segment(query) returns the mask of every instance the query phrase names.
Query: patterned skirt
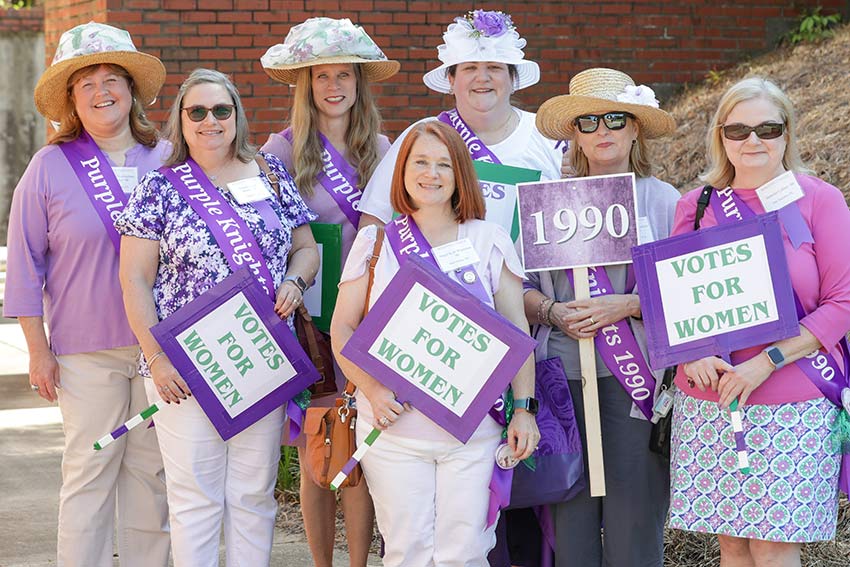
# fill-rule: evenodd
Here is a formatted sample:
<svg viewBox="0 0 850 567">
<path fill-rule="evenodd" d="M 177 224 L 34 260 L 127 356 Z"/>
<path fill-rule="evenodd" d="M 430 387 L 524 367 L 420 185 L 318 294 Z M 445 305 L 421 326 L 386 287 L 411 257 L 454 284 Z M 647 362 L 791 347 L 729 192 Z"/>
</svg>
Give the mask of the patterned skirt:
<svg viewBox="0 0 850 567">
<path fill-rule="evenodd" d="M 734 438 L 728 410 L 721 409 L 717 403 L 693 398 L 679 391 L 676 395 L 671 448 L 671 501 L 669 526 L 676 529 L 771 541 L 799 543 L 834 539 L 838 507 L 838 479 L 841 457 L 827 448 L 828 435 L 838 409 L 824 398 L 787 404 L 746 406 L 742 420 L 751 472 L 745 475 L 738 470 Z"/>
</svg>

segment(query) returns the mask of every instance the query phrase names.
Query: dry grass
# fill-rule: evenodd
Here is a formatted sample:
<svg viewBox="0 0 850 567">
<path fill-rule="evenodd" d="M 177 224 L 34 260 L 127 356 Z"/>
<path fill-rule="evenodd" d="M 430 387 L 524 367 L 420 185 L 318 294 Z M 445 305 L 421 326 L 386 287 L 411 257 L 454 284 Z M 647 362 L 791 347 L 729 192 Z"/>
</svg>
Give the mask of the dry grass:
<svg viewBox="0 0 850 567">
<path fill-rule="evenodd" d="M 798 118 L 797 133 L 803 160 L 819 177 L 840 188 L 847 198 L 850 187 L 850 82 L 847 77 L 850 66 L 850 26 L 843 26 L 837 30 L 833 39 L 817 44 L 802 44 L 794 48 L 780 48 L 764 56 L 742 63 L 738 67 L 719 73 L 719 80 L 690 88 L 666 105 L 679 126 L 673 136 L 651 143 L 651 153 L 657 166 L 656 175 L 684 192 L 700 185 L 698 176 L 705 167 L 705 137 L 707 126 L 724 91 L 740 79 L 755 75 L 770 78 L 786 92 L 794 103 Z"/>
</svg>

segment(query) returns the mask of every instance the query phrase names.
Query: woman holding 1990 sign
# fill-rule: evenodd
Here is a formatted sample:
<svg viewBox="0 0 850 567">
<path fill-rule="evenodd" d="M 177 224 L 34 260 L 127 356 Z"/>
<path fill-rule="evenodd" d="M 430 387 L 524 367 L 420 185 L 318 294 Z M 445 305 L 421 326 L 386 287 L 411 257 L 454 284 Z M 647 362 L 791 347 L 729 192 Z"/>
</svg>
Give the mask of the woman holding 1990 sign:
<svg viewBox="0 0 850 567">
<path fill-rule="evenodd" d="M 531 285 L 526 287 L 525 308 L 530 323 L 540 325 L 548 338 L 548 353 L 561 357 L 567 375 L 581 433 L 585 437 L 578 339 L 595 338 L 601 426 L 606 477 L 606 497 L 591 498 L 588 487 L 571 500 L 553 506 L 556 537 L 556 564 L 562 567 L 629 566 L 634 565 L 662 567 L 663 559 L 663 527 L 667 509 L 669 476 L 667 460 L 649 450 L 653 398 L 628 387 L 637 383 L 650 390 L 655 381 L 645 360 L 639 296 L 635 293 L 633 281 L 626 266 L 610 266 L 595 269 L 595 284 L 591 281 L 591 299 L 576 301 L 570 275 L 564 270 L 529 274 Z M 676 127 L 670 115 L 658 108 L 653 91 L 644 85 L 636 86 L 630 76 L 612 69 L 592 68 L 575 75 L 569 85 L 570 94 L 551 98 L 540 107 L 536 122 L 545 136 L 570 139 L 570 158 L 578 177 L 634 172 L 636 179 L 636 201 L 639 224 L 650 228 L 644 240 L 668 237 L 678 193 L 673 187 L 651 176 L 651 167 L 644 140 L 669 134 Z M 610 346 L 633 343 L 628 355 Z M 604 522 L 604 543 L 600 532 Z"/>
</svg>

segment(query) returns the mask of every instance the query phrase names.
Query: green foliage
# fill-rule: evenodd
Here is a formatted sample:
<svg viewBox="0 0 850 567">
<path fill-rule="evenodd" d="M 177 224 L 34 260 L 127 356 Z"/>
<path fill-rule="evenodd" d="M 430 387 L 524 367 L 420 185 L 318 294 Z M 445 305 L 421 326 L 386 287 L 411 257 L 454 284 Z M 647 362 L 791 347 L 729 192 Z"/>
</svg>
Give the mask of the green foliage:
<svg viewBox="0 0 850 567">
<path fill-rule="evenodd" d="M 792 46 L 801 43 L 817 42 L 833 36 L 834 32 L 832 28 L 841 22 L 841 14 L 837 13 L 828 15 L 821 15 L 821 7 L 818 7 L 811 12 L 803 13 L 799 18 L 797 27 L 788 32 L 785 38 Z"/>
<path fill-rule="evenodd" d="M 300 473 L 297 448 L 290 446 L 281 446 L 281 458 L 279 463 L 276 487 L 276 491 L 285 492 L 298 491 L 300 480 Z"/>
<path fill-rule="evenodd" d="M 708 83 L 712 85 L 716 85 L 721 82 L 726 72 L 725 70 L 721 70 L 711 69 L 705 76 Z"/>
<path fill-rule="evenodd" d="M 34 4 L 34 0 L 0 0 L 0 9 L 14 9 L 31 8 Z"/>
</svg>

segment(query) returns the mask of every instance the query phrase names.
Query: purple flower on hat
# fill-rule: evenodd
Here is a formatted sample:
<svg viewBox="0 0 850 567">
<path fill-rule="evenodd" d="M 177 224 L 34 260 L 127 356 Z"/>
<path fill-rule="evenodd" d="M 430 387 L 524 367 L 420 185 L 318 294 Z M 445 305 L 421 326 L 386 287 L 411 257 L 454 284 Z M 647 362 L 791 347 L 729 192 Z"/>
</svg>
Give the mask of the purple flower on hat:
<svg viewBox="0 0 850 567">
<path fill-rule="evenodd" d="M 503 35 L 514 29 L 513 23 L 509 15 L 505 14 L 500 11 L 494 11 L 477 10 L 469 12 L 464 18 L 458 18 L 454 21 L 466 23 L 471 30 L 470 37 L 484 37 L 495 38 Z"/>
</svg>

